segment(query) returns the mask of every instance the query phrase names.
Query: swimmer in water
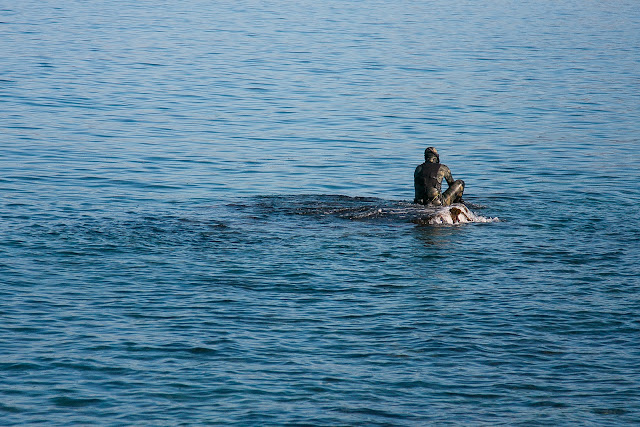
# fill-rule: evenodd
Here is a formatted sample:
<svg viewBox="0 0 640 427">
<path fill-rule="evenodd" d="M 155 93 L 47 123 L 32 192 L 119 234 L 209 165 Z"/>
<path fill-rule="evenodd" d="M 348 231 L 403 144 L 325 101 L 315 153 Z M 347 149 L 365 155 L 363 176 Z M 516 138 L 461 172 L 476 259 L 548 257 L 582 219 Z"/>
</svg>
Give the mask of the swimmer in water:
<svg viewBox="0 0 640 427">
<path fill-rule="evenodd" d="M 463 203 L 462 196 L 464 189 L 464 181 L 460 180 L 454 180 L 449 168 L 445 165 L 440 163 L 437 151 L 434 147 L 428 147 L 425 151 L 425 162 L 415 168 L 414 177 L 415 196 L 414 203 L 425 205 L 448 206 L 454 203 Z M 444 177 L 448 184 L 448 188 L 443 194 L 441 191 L 441 184 Z"/>
</svg>

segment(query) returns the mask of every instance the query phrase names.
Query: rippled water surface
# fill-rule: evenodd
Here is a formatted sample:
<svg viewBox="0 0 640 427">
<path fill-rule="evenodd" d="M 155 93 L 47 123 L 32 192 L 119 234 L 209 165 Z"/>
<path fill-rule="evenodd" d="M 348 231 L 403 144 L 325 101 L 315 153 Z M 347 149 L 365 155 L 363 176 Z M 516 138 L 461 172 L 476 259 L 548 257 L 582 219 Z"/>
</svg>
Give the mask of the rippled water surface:
<svg viewBox="0 0 640 427">
<path fill-rule="evenodd" d="M 2 425 L 185 425 L 202 424 L 239 425 L 627 425 L 640 423 L 640 176 L 640 9 L 635 1 L 429 1 L 218 1 L 26 1 L 0 4 L 0 417 Z M 466 181 L 465 199 L 473 214 L 471 222 L 433 226 L 432 210 L 413 205 L 412 173 L 429 145 L 436 146 L 455 177 Z"/>
</svg>

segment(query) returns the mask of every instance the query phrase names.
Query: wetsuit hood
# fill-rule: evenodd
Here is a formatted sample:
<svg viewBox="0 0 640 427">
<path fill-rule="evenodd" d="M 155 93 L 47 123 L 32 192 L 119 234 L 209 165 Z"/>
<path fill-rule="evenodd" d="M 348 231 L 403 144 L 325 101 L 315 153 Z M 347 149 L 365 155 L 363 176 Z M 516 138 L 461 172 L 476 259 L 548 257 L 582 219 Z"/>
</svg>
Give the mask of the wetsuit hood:
<svg viewBox="0 0 640 427">
<path fill-rule="evenodd" d="M 424 155 L 425 157 L 425 161 L 428 162 L 435 163 L 439 163 L 439 156 L 437 150 L 433 147 L 428 147 L 425 151 Z"/>
</svg>

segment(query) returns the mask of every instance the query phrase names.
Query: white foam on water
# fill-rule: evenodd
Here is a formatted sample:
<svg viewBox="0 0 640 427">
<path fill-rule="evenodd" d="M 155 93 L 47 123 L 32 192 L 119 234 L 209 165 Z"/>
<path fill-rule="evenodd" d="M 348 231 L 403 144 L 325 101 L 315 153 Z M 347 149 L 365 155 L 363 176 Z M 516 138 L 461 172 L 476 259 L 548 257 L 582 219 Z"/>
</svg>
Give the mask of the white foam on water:
<svg viewBox="0 0 640 427">
<path fill-rule="evenodd" d="M 479 216 L 474 213 L 466 206 L 462 204 L 455 204 L 450 206 L 437 208 L 437 210 L 419 221 L 420 223 L 432 225 L 448 224 L 449 225 L 469 223 L 482 223 L 499 222 L 499 217 L 490 218 Z"/>
</svg>

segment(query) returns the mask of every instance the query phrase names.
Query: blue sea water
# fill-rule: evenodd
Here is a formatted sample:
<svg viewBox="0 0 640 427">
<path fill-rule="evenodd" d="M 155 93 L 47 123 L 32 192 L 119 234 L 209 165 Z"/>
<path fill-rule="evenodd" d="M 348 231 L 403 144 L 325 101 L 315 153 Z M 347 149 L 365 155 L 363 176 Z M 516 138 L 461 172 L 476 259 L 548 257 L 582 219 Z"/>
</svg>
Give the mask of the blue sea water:
<svg viewBox="0 0 640 427">
<path fill-rule="evenodd" d="M 4 425 L 581 425 L 628 425 L 640 423 L 640 90 L 640 9 L 636 1 L 336 1 L 83 1 L 0 1 L 0 423 Z M 466 180 L 465 199 L 479 221 L 455 225 L 430 225 L 418 222 L 425 210 L 413 205 L 412 173 L 429 145 L 436 146 L 455 178 Z"/>
</svg>

